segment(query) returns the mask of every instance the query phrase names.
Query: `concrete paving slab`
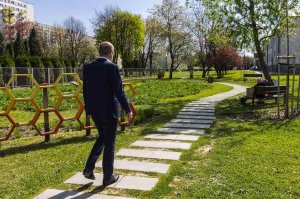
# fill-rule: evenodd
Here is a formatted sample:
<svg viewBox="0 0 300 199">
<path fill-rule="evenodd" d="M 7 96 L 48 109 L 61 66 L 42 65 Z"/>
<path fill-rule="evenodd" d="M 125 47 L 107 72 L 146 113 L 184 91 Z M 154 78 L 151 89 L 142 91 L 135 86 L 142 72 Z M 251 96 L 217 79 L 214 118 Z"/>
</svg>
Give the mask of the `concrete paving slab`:
<svg viewBox="0 0 300 199">
<path fill-rule="evenodd" d="M 77 184 L 81 185 L 90 184 L 94 186 L 102 186 L 103 176 L 103 175 L 99 173 L 95 173 L 96 180 L 91 180 L 84 177 L 81 172 L 79 172 L 72 177 L 65 181 L 64 183 L 69 184 Z M 113 187 L 117 184 L 116 183 L 111 185 L 108 187 Z M 120 176 L 119 182 L 121 180 L 123 176 Z"/>
<path fill-rule="evenodd" d="M 213 113 L 216 111 L 212 109 L 200 108 L 184 108 L 180 111 L 183 112 L 206 112 Z"/>
<path fill-rule="evenodd" d="M 199 138 L 199 136 L 188 135 L 172 134 L 150 134 L 152 135 L 148 135 L 143 138 L 147 139 L 151 139 L 164 140 L 170 140 L 187 141 L 197 141 Z"/>
<path fill-rule="evenodd" d="M 119 181 L 115 187 L 115 188 L 126 189 L 136 190 L 149 191 L 153 189 L 159 180 L 159 178 L 154 178 L 130 176 L 124 176 L 120 182 Z"/>
<path fill-rule="evenodd" d="M 153 148 L 170 149 L 190 149 L 191 145 L 191 143 L 174 142 L 166 141 L 135 141 L 131 146 L 143 147 L 148 148 Z"/>
<path fill-rule="evenodd" d="M 215 107 L 215 104 L 206 103 L 208 104 L 203 103 L 199 103 L 193 102 L 195 103 L 190 103 L 186 105 L 189 106 L 195 106 L 208 107 Z"/>
<path fill-rule="evenodd" d="M 158 132 L 165 133 L 171 133 L 186 134 L 192 134 L 201 135 L 205 134 L 205 130 L 196 129 L 192 129 L 176 128 L 161 128 L 157 130 Z"/>
<path fill-rule="evenodd" d="M 185 115 L 179 114 L 178 116 L 177 114 L 177 119 L 203 119 L 210 120 L 214 120 L 217 118 L 214 116 L 201 116 L 189 115 Z"/>
<path fill-rule="evenodd" d="M 86 192 L 71 191 L 52 189 L 48 189 L 42 193 L 34 198 L 35 199 L 75 199 L 133 199 L 135 198 L 121 197 L 108 195 L 98 194 L 94 194 Z"/>
<path fill-rule="evenodd" d="M 163 127 L 170 128 L 179 128 L 194 129 L 207 129 L 211 127 L 211 125 L 209 124 L 195 124 L 179 123 L 168 123 Z"/>
<path fill-rule="evenodd" d="M 133 176 L 120 176 L 120 178 L 116 183 L 109 186 L 108 187 L 124 189 L 130 189 L 147 191 L 152 189 L 155 186 L 159 179 L 157 178 L 149 178 Z M 103 175 L 99 173 L 95 173 L 96 180 L 90 180 L 85 178 L 82 174 L 83 173 L 78 173 L 66 181 L 65 182 L 65 183 L 72 184 L 76 184 L 83 185 L 90 184 L 94 186 L 102 186 Z"/>
<path fill-rule="evenodd" d="M 130 149 L 121 149 L 115 154 L 118 156 L 130 157 L 145 158 L 154 159 L 173 160 L 179 160 L 181 155 L 181 153 L 179 152 L 163 151 L 159 150 L 148 150 Z"/>
<path fill-rule="evenodd" d="M 168 170 L 170 166 L 169 164 L 156 163 L 141 161 L 123 160 L 114 160 L 114 169 L 126 170 L 135 171 L 149 172 L 162 173 L 167 173 Z M 96 164 L 96 167 L 102 167 L 102 161 L 101 161 Z"/>
<path fill-rule="evenodd" d="M 178 114 L 182 115 L 186 115 L 201 116 L 214 116 L 215 114 L 214 113 L 206 112 L 184 112 L 182 111 Z"/>
<path fill-rule="evenodd" d="M 213 103 L 202 101 L 204 100 L 199 100 L 195 101 L 190 102 L 190 104 L 193 103 L 205 105 L 210 105 Z"/>
<path fill-rule="evenodd" d="M 174 123 L 183 123 L 198 124 L 212 124 L 214 120 L 207 120 L 201 119 L 203 120 L 198 119 L 200 120 L 192 119 L 174 119 L 169 122 Z"/>
</svg>

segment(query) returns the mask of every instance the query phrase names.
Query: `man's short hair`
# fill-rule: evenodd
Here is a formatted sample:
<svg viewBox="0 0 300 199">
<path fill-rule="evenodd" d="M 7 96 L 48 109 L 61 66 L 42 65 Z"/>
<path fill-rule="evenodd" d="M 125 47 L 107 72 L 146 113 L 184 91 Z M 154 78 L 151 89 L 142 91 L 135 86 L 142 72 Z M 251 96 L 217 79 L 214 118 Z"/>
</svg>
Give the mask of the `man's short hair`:
<svg viewBox="0 0 300 199">
<path fill-rule="evenodd" d="M 103 55 L 108 55 L 114 51 L 114 46 L 109 42 L 102 42 L 99 47 L 99 52 L 100 56 Z"/>
</svg>

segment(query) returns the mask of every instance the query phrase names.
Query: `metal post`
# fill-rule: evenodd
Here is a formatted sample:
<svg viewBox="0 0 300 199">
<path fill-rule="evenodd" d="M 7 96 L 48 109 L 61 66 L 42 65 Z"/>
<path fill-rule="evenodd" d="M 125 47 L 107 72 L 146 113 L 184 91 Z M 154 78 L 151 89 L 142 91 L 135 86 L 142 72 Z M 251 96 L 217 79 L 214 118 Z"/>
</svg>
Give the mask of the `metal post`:
<svg viewBox="0 0 300 199">
<path fill-rule="evenodd" d="M 35 69 L 31 68 L 31 74 L 34 78 L 34 70 Z M 31 88 L 35 87 L 34 86 L 34 83 L 32 81 Z"/>
<path fill-rule="evenodd" d="M 48 75 L 48 85 L 52 84 L 51 83 L 51 72 L 49 67 L 47 71 Z"/>
<path fill-rule="evenodd" d="M 286 96 L 285 113 L 285 117 L 288 118 L 289 118 L 289 65 L 290 61 L 289 63 L 289 58 L 287 60 L 287 68 L 286 85 L 287 89 L 286 92 Z M 287 44 L 287 57 L 289 57 L 289 53 L 290 55 L 289 49 L 290 51 L 289 46 L 290 48 L 289 39 L 289 13 L 288 13 L 289 11 L 288 0 L 286 0 L 286 14 L 287 20 L 286 24 Z"/>
<path fill-rule="evenodd" d="M 64 84 L 65 80 L 64 81 L 65 77 L 63 77 L 62 80 L 62 84 Z M 64 72 L 64 68 L 62 68 L 61 71 L 62 75 Z"/>
<path fill-rule="evenodd" d="M 280 65 L 278 61 L 278 85 L 277 100 L 277 118 L 280 119 Z"/>
<path fill-rule="evenodd" d="M 49 104 L 47 103 L 49 103 L 48 88 L 46 87 L 44 88 L 43 89 L 43 108 L 46 109 L 47 109 Z M 49 114 L 48 112 L 44 112 L 44 126 L 45 132 L 49 132 L 50 130 L 50 125 Z M 45 135 L 45 142 L 49 142 L 50 140 L 50 135 Z"/>
<path fill-rule="evenodd" d="M 293 73 L 292 88 L 292 95 L 291 110 L 291 118 L 295 117 L 294 116 L 294 95 L 295 91 L 294 93 L 295 85 L 295 69 L 296 69 L 295 65 L 295 61 L 293 58 Z"/>
<path fill-rule="evenodd" d="M 11 71 L 11 77 L 13 77 L 14 73 L 14 68 L 12 66 Z M 11 89 L 14 89 L 15 85 L 15 81 L 13 79 Z"/>
<path fill-rule="evenodd" d="M 299 109 L 300 107 L 299 108 L 300 104 L 299 105 L 300 101 L 300 71 L 299 69 L 298 83 L 298 92 L 297 105 L 297 109 Z"/>
<path fill-rule="evenodd" d="M 86 126 L 89 126 L 87 127 L 91 126 L 91 123 L 90 118 L 87 114 L 86 116 Z M 91 134 L 91 129 L 89 128 L 87 129 L 86 130 L 86 136 L 90 136 Z"/>
</svg>

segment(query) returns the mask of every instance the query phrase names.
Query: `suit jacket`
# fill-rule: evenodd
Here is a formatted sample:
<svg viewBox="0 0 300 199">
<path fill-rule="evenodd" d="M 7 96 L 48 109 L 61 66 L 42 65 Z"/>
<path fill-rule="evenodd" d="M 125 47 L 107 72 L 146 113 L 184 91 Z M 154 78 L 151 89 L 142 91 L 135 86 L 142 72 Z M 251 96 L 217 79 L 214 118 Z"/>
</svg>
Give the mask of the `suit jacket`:
<svg viewBox="0 0 300 199">
<path fill-rule="evenodd" d="M 91 115 L 100 118 L 117 118 L 118 114 L 118 101 L 128 115 L 131 111 L 128 103 L 127 97 L 124 91 L 118 67 L 117 65 L 109 61 L 108 59 L 100 57 L 95 61 L 91 63 L 84 65 L 83 70 L 83 97 L 84 95 L 85 108 L 87 115 Z"/>
</svg>

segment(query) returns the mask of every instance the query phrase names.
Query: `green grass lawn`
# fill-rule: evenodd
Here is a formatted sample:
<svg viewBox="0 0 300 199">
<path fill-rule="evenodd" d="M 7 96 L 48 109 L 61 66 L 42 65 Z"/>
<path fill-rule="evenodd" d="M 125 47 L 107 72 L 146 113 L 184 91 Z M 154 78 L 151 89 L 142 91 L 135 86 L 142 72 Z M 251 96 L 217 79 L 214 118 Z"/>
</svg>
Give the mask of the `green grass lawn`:
<svg viewBox="0 0 300 199">
<path fill-rule="evenodd" d="M 300 172 L 299 168 L 300 162 L 300 119 L 275 121 L 273 116 L 267 112 L 273 105 L 249 107 L 240 105 L 236 97 L 219 104 L 217 108 L 217 119 L 213 126 L 210 130 L 210 134 L 203 137 L 193 144 L 192 150 L 186 152 L 180 162 L 176 163 L 165 182 L 161 183 L 157 189 L 151 192 L 148 198 L 255 198 L 300 198 Z M 203 152 L 203 146 L 212 146 L 212 150 L 208 153 Z"/>
<path fill-rule="evenodd" d="M 79 131 L 66 125 L 65 129 L 73 131 L 52 136 L 50 143 L 43 143 L 43 137 L 36 136 L 24 137 L 20 129 L 17 138 L 1 144 L 0 155 L 0 198 L 31 198 L 48 188 L 87 191 L 98 193 L 154 199 L 167 198 L 181 198 L 185 199 L 194 198 L 300 198 L 300 127 L 300 119 L 275 121 L 275 106 L 272 101 L 260 106 L 243 106 L 238 102 L 238 96 L 221 102 L 217 107 L 217 119 L 208 133 L 195 142 L 190 150 L 184 151 L 180 161 L 159 161 L 172 164 L 169 172 L 163 175 L 159 174 L 122 171 L 116 171 L 121 174 L 155 177 L 161 178 L 158 184 L 151 192 L 146 192 L 127 190 L 117 190 L 108 188 L 103 191 L 94 187 L 83 187 L 62 183 L 67 179 L 83 169 L 87 157 L 97 136 L 95 131 L 91 137 L 85 137 L 85 131 Z M 127 147 L 135 141 L 154 131 L 175 117 L 182 107 L 190 101 L 230 90 L 232 88 L 218 84 L 208 84 L 201 77 L 201 72 L 195 72 L 195 79 L 190 81 L 188 72 L 174 74 L 175 80 L 137 79 L 127 80 L 133 84 L 137 91 L 135 102 L 142 115 L 143 119 L 117 137 L 116 150 Z M 234 83 L 247 86 L 255 86 L 255 79 L 244 82 L 240 71 L 229 71 L 226 77 L 215 81 Z M 18 107 L 15 111 L 15 116 L 21 119 L 32 113 L 26 108 L 20 111 Z M 75 113 L 71 102 L 67 102 L 62 110 L 66 115 Z M 203 150 L 211 147 L 211 151 L 204 154 Z M 101 168 L 95 171 L 101 172 Z"/>
<path fill-rule="evenodd" d="M 85 131 L 77 132 L 60 133 L 51 137 L 51 143 L 43 143 L 44 138 L 39 136 L 33 136 L 27 137 L 19 136 L 12 140 L 1 143 L 0 156 L 0 199 L 13 198 L 19 199 L 22 198 L 31 198 L 48 188 L 68 189 L 77 190 L 80 186 L 68 185 L 62 183 L 67 179 L 76 173 L 82 170 L 96 137 L 95 131 L 91 137 L 85 137 Z M 128 146 L 145 135 L 153 132 L 158 128 L 162 126 L 175 116 L 185 104 L 192 100 L 212 95 L 223 92 L 229 91 L 231 87 L 218 84 L 208 84 L 198 79 L 192 80 L 152 80 L 148 81 L 142 80 L 129 80 L 133 83 L 137 90 L 136 103 L 141 107 L 150 107 L 155 110 L 151 118 L 147 118 L 142 122 L 125 130 L 126 132 L 118 136 L 117 141 L 116 150 Z M 120 191 L 123 195 L 140 196 L 143 192 L 133 191 Z M 16 109 L 16 116 L 22 118 L 29 114 L 28 112 Z M 108 189 L 103 193 L 116 194 L 115 190 Z M 97 192 L 90 187 L 86 190 Z M 149 174 L 150 176 L 155 174 Z"/>
</svg>

